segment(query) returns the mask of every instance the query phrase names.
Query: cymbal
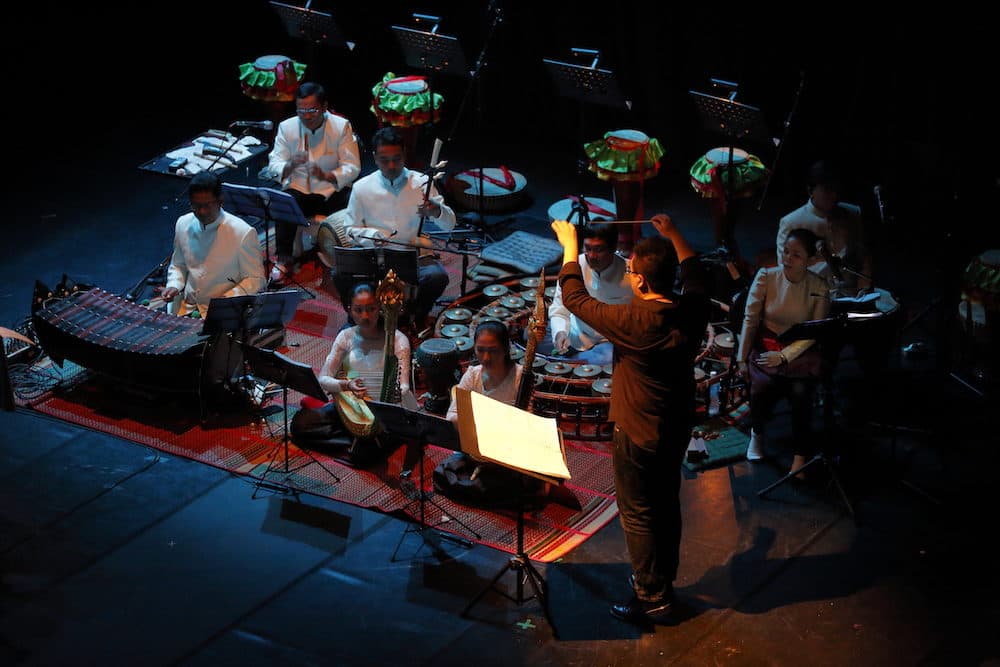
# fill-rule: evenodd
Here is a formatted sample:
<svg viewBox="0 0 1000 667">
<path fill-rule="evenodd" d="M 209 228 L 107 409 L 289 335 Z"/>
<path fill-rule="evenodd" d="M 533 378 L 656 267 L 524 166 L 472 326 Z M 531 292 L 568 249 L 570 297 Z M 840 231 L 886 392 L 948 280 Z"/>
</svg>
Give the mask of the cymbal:
<svg viewBox="0 0 1000 667">
<path fill-rule="evenodd" d="M 525 277 L 527 278 L 522 278 L 519 282 L 521 286 L 529 289 L 536 288 L 540 283 L 540 277 Z"/>
<path fill-rule="evenodd" d="M 467 336 L 469 332 L 468 326 L 461 324 L 451 324 L 443 327 L 441 331 L 443 336 L 450 338 L 463 336 Z"/>
</svg>

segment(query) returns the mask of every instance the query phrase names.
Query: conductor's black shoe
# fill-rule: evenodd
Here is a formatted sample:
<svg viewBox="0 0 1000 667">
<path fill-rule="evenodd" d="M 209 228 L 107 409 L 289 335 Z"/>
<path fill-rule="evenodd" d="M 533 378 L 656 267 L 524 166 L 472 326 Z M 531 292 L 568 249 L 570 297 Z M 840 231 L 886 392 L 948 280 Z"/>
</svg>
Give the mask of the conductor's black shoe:
<svg viewBox="0 0 1000 667">
<path fill-rule="evenodd" d="M 642 625 L 649 624 L 664 624 L 670 622 L 673 617 L 673 604 L 671 600 L 667 600 L 656 602 L 649 602 L 633 597 L 629 602 L 611 605 L 610 611 L 613 616 L 626 622 Z"/>
</svg>

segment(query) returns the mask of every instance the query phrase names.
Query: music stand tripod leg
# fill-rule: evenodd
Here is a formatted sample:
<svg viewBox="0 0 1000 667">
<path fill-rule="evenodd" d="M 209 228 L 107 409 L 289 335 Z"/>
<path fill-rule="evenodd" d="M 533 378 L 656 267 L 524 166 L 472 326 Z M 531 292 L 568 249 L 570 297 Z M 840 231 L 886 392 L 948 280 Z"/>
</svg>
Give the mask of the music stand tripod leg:
<svg viewBox="0 0 1000 667">
<path fill-rule="evenodd" d="M 466 606 L 461 613 L 461 617 L 467 617 L 472 608 L 491 590 L 514 602 L 519 606 L 534 598 L 538 600 L 544 617 L 555 635 L 555 628 L 549 612 L 545 580 L 534 566 L 524 551 L 524 522 L 523 479 L 518 495 L 517 542 L 517 551 L 491 580 Z M 498 582 L 509 570 L 516 574 L 515 589 L 514 597 L 497 587 Z M 524 585 L 526 579 L 534 594 L 529 597 L 524 597 Z"/>
<path fill-rule="evenodd" d="M 424 545 L 428 545 L 427 531 L 435 528 L 426 524 L 426 502 L 437 508 L 443 514 L 447 514 L 444 508 L 433 501 L 425 490 L 425 450 L 427 443 L 426 436 L 422 436 L 416 444 L 419 449 L 419 455 L 417 463 L 419 470 L 419 486 L 416 491 L 419 508 L 418 514 L 419 518 L 417 527 L 409 526 L 403 531 L 389 562 L 398 562 L 396 556 L 406 536 L 411 533 L 416 532 L 420 533 L 422 542 L 420 547 L 414 554 L 414 558 Z M 474 545 L 464 538 L 437 530 L 435 534 L 441 539 L 447 540 L 469 549 Z M 478 540 L 482 537 L 469 526 L 456 517 L 448 515 L 455 522 Z"/>
<path fill-rule="evenodd" d="M 803 473 L 815 464 L 822 464 L 827 470 L 830 475 L 831 482 L 837 490 L 849 514 L 853 517 L 855 514 L 853 507 L 841 483 L 838 475 L 833 464 L 824 453 L 819 453 L 814 456 L 807 462 L 798 469 L 791 470 L 778 480 L 758 492 L 758 497 L 763 498 L 772 491 L 788 481 Z"/>
<path fill-rule="evenodd" d="M 295 469 L 289 468 L 289 446 L 290 442 L 288 416 L 288 387 L 283 382 L 283 413 L 284 429 L 282 442 L 273 448 L 269 458 L 268 465 L 255 486 L 254 499 L 256 499 L 256 493 L 262 485 L 268 484 L 267 479 L 268 473 L 277 472 L 287 476 L 310 465 L 309 461 Z M 297 447 L 300 452 L 304 454 L 314 463 L 322 469 L 333 479 L 334 483 L 340 483 L 341 479 L 308 451 L 300 447 Z M 284 453 L 283 469 L 276 469 L 274 466 L 282 449 Z M 297 494 L 298 490 L 286 485 L 279 485 L 282 491 Z"/>
</svg>

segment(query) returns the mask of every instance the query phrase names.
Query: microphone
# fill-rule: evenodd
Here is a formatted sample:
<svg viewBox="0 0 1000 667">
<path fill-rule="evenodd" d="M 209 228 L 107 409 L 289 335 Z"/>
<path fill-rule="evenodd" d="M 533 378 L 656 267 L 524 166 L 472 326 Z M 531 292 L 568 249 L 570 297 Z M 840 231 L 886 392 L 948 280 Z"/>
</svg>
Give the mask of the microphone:
<svg viewBox="0 0 1000 667">
<path fill-rule="evenodd" d="M 880 222 L 885 225 L 884 205 L 883 201 L 881 197 L 881 189 L 882 189 L 880 185 L 876 185 L 873 190 L 877 203 L 879 212 Z"/>
<path fill-rule="evenodd" d="M 271 120 L 257 121 L 252 121 L 240 120 L 232 123 L 230 127 L 238 127 L 255 128 L 270 131 L 273 127 L 273 123 Z"/>
<path fill-rule="evenodd" d="M 834 256 L 829 250 L 824 239 L 818 243 L 820 254 L 830 268 L 833 275 L 836 280 L 841 283 L 845 281 L 840 265 L 841 258 L 838 256 Z"/>
</svg>

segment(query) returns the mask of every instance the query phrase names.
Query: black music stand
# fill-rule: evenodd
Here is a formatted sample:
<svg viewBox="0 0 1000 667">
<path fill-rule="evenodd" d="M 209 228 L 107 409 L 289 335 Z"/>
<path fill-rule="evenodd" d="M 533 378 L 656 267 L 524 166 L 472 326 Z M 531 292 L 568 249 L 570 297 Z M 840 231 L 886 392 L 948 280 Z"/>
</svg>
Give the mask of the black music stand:
<svg viewBox="0 0 1000 667">
<path fill-rule="evenodd" d="M 853 517 L 855 513 L 853 507 L 836 471 L 836 465 L 826 453 L 826 442 L 833 437 L 830 430 L 833 425 L 833 404 L 830 392 L 832 385 L 828 370 L 823 370 L 821 381 L 828 394 L 824 398 L 824 433 L 822 445 L 814 456 L 800 468 L 790 471 L 780 479 L 758 492 L 758 496 L 763 498 L 773 490 L 815 465 L 820 464 L 826 468 L 833 484 L 837 490 L 849 513 Z M 837 349 L 843 338 L 848 321 L 846 314 L 825 319 L 806 321 L 793 326 L 777 339 L 783 344 L 802 339 L 815 339 L 820 346 L 831 346 Z"/>
<path fill-rule="evenodd" d="M 584 103 L 590 103 L 615 108 L 628 107 L 612 70 L 599 68 L 600 52 L 593 49 L 571 48 L 571 53 L 578 58 L 586 58 L 593 57 L 589 65 L 543 59 L 543 64 L 554 82 L 559 96 L 579 101 L 578 139 L 577 146 L 581 151 L 584 141 Z M 571 210 L 568 220 L 576 216 L 578 226 L 586 226 L 590 223 L 589 212 L 583 192 L 585 185 L 583 178 L 587 170 L 587 157 L 583 156 L 577 160 L 577 174 L 580 193 Z"/>
<path fill-rule="evenodd" d="M 464 54 L 456 37 L 444 35 L 438 32 L 439 17 L 414 13 L 412 16 L 416 26 L 428 26 L 426 30 L 402 26 L 391 26 L 391 30 L 397 39 L 406 62 L 410 66 L 428 71 L 427 82 L 429 125 L 434 126 L 434 86 L 433 81 L 435 73 L 448 73 L 465 76 L 468 72 Z"/>
<path fill-rule="evenodd" d="M 391 30 L 398 41 L 406 62 L 409 66 L 433 71 L 465 75 L 467 71 L 467 67 L 464 55 L 457 38 L 438 33 L 437 17 L 418 14 L 413 14 L 416 24 L 427 23 L 436 23 L 428 31 L 402 26 L 391 26 Z"/>
<path fill-rule="evenodd" d="M 211 298 L 201 333 L 207 335 L 241 332 L 241 343 L 247 343 L 247 332 L 253 329 L 263 329 L 284 327 L 293 317 L 301 297 L 297 290 L 285 290 L 277 292 L 264 292 L 256 294 L 228 297 Z"/>
<path fill-rule="evenodd" d="M 305 7 L 300 7 L 279 2 L 273 0 L 268 4 L 277 12 L 285 26 L 289 36 L 306 41 L 312 44 L 324 44 L 332 46 L 351 46 L 343 37 L 331 14 L 320 11 L 310 9 L 311 0 L 307 0 Z"/>
<path fill-rule="evenodd" d="M 304 227 L 310 226 L 294 197 L 288 193 L 270 188 L 245 186 L 236 184 L 222 184 L 223 209 L 243 217 L 254 217 L 265 221 L 265 274 L 269 280 L 273 264 L 271 260 L 270 243 L 272 223 L 292 224 Z M 293 283 L 312 298 L 316 298 L 314 294 L 296 281 L 287 272 L 283 270 Z"/>
<path fill-rule="evenodd" d="M 310 365 L 295 361 L 276 351 L 257 347 L 244 342 L 242 349 L 247 366 L 255 376 L 274 382 L 282 387 L 284 431 L 281 443 L 273 449 L 268 459 L 267 467 L 260 477 L 253 496 L 267 480 L 268 474 L 272 472 L 278 472 L 286 475 L 306 467 L 309 463 L 293 469 L 289 467 L 289 445 L 290 441 L 288 415 L 288 392 L 291 388 L 305 395 L 324 401 L 328 398 Z M 317 459 L 307 450 L 299 448 L 302 453 L 331 476 L 337 484 L 342 480 Z M 284 460 L 280 467 L 276 467 L 278 452 L 283 449 Z"/>
<path fill-rule="evenodd" d="M 734 156 L 737 141 L 744 139 L 766 141 L 768 133 L 761 110 L 756 107 L 736 102 L 738 84 L 717 79 L 711 79 L 710 83 L 714 89 L 728 92 L 727 98 L 691 90 L 690 92 L 706 130 L 723 134 L 727 138 L 728 162 L 725 173 L 725 230 L 722 241 L 725 247 L 731 239 L 727 238 L 732 235 L 732 208 L 735 191 Z M 725 250 L 734 250 L 726 246 Z"/>
<path fill-rule="evenodd" d="M 405 537 L 412 532 L 419 532 L 425 544 L 436 545 L 428 539 L 427 531 L 436 527 L 427 525 L 425 517 L 425 507 L 428 502 L 445 515 L 445 510 L 431 498 L 431 494 L 425 491 L 425 449 L 428 444 L 433 443 L 444 448 L 458 451 L 460 447 L 457 429 L 453 423 L 440 416 L 408 409 L 399 405 L 375 401 L 368 401 L 368 405 L 379 424 L 388 432 L 412 439 L 418 449 L 419 487 L 414 486 L 410 477 L 413 471 L 405 471 L 401 476 L 401 487 L 409 500 L 419 500 L 419 523 L 417 528 L 409 527 L 403 532 L 390 560 L 396 562 L 396 556 Z M 470 542 L 458 536 L 436 530 L 435 535 L 439 538 L 449 540 L 468 548 L 472 546 Z M 480 535 L 467 525 L 456 518 L 450 517 L 476 539 L 481 539 Z"/>
</svg>

